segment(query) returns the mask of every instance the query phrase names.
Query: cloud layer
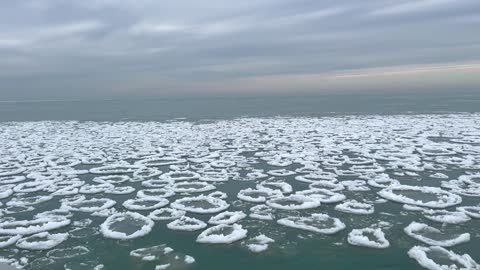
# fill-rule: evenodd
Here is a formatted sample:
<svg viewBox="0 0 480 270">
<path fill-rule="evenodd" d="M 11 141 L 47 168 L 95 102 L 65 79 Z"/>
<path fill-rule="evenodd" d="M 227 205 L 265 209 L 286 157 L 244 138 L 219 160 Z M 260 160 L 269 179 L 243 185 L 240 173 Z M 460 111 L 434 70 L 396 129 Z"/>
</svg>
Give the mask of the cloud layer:
<svg viewBox="0 0 480 270">
<path fill-rule="evenodd" d="M 414 88 L 417 82 L 422 89 L 443 87 L 435 83 L 435 76 L 441 76 L 443 81 L 451 77 L 447 85 L 469 88 L 480 87 L 480 79 L 457 80 L 459 73 L 466 77 L 480 61 L 480 3 L 476 0 L 375 0 L 367 1 L 345 0 L 254 0 L 239 1 L 215 0 L 206 1 L 180 0 L 175 1 L 135 0 L 87 0 L 77 1 L 55 0 L 27 0 L 1 2 L 0 16 L 0 99 L 77 98 L 107 98 L 119 96 L 238 94 L 258 94 L 285 91 L 315 93 L 333 91 L 355 90 L 355 79 L 366 84 L 362 88 Z M 403 70 L 413 66 L 412 73 L 393 73 L 386 76 L 380 76 L 392 70 Z M 422 80 L 418 68 L 430 70 L 428 79 Z M 339 82 L 331 84 L 331 74 L 344 74 Z M 411 82 L 404 85 L 392 85 L 398 77 Z M 242 91 L 241 82 L 248 82 L 248 89 Z M 453 66 L 471 67 L 449 70 Z M 309 76 L 315 76 L 314 83 L 308 81 Z"/>
</svg>

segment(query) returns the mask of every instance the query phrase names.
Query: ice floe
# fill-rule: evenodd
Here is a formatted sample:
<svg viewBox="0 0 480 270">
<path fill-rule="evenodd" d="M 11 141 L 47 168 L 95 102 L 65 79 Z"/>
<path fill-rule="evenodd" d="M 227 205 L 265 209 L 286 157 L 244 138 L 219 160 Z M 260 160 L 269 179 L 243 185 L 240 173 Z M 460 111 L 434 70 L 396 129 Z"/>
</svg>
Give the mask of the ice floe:
<svg viewBox="0 0 480 270">
<path fill-rule="evenodd" d="M 269 246 L 269 244 L 275 242 L 275 240 L 266 236 L 267 235 L 261 234 L 249 239 L 245 242 L 246 247 L 252 252 L 257 253 L 263 252 L 267 250 Z"/>
<path fill-rule="evenodd" d="M 185 216 L 181 216 L 181 217 L 167 224 L 167 228 L 174 230 L 187 231 L 193 231 L 200 230 L 208 226 L 207 225 L 206 223 L 198 219 L 191 217 Z"/>
<path fill-rule="evenodd" d="M 470 220 L 471 218 L 465 213 L 461 211 L 457 211 L 437 210 L 426 210 L 424 211 L 423 212 L 425 217 L 430 220 L 443 223 L 456 224 L 464 223 Z"/>
<path fill-rule="evenodd" d="M 157 209 L 151 212 L 148 216 L 151 219 L 156 221 L 165 220 L 171 220 L 179 218 L 185 215 L 186 211 L 174 209 L 172 208 L 160 208 L 162 209 Z"/>
<path fill-rule="evenodd" d="M 221 243 L 225 244 L 234 242 L 242 239 L 247 236 L 247 230 L 242 228 L 242 226 L 238 224 L 233 224 L 231 225 L 227 224 L 222 224 L 209 228 L 204 231 L 198 236 L 196 241 L 200 243 L 207 243 L 216 244 Z"/>
<path fill-rule="evenodd" d="M 145 210 L 151 210 L 163 207 L 167 205 L 168 205 L 169 201 L 167 199 L 163 198 L 138 198 L 136 199 L 131 199 L 124 201 L 122 205 L 127 209 L 130 210 L 134 211 Z"/>
<path fill-rule="evenodd" d="M 335 210 L 347 213 L 356 214 L 373 214 L 374 212 L 374 206 L 370 204 L 366 203 L 359 202 L 355 200 L 349 200 L 335 206 Z"/>
<path fill-rule="evenodd" d="M 154 269 L 182 269 L 190 264 L 194 263 L 195 259 L 188 255 L 183 254 L 164 244 L 160 245 L 152 246 L 144 248 L 135 249 L 130 252 L 130 256 L 141 260 L 147 262 L 154 262 L 158 263 Z"/>
<path fill-rule="evenodd" d="M 289 195 L 291 196 L 280 197 L 271 199 L 266 202 L 267 205 L 273 208 L 284 210 L 299 210 L 315 208 L 320 206 L 320 201 L 311 197 L 302 195 Z"/>
<path fill-rule="evenodd" d="M 285 226 L 314 232 L 324 234 L 333 234 L 339 232 L 345 228 L 345 224 L 338 219 L 337 218 L 333 218 L 325 214 L 311 214 L 313 215 L 302 217 L 290 217 L 284 218 L 277 220 L 277 223 Z"/>
<path fill-rule="evenodd" d="M 110 238 L 124 240 L 136 238 L 146 235 L 151 231 L 155 223 L 150 219 L 138 213 L 134 212 L 125 212 L 111 215 L 100 226 L 100 231 L 105 237 Z"/>
<path fill-rule="evenodd" d="M 201 195 L 196 197 L 185 197 L 177 200 L 171 203 L 171 207 L 177 209 L 195 213 L 204 214 L 215 213 L 220 212 L 228 208 L 229 204 L 225 201 L 221 199 L 209 196 Z"/>
<path fill-rule="evenodd" d="M 69 202 L 65 202 L 62 204 L 62 208 L 66 210 L 72 211 L 89 212 L 94 212 L 106 209 L 113 207 L 116 203 L 114 200 L 105 198 L 93 198 L 91 199 L 86 199 Z"/>
<path fill-rule="evenodd" d="M 29 220 L 20 220 L 8 222 L 4 222 L 0 223 L 0 234 L 13 235 L 25 235 L 38 233 L 56 229 L 69 225 L 71 221 L 68 219 L 61 217 L 51 217 L 47 218 L 40 218 Z"/>
<path fill-rule="evenodd" d="M 16 246 L 21 249 L 38 250 L 45 250 L 50 249 L 56 246 L 68 239 L 68 233 L 61 233 L 51 234 L 48 232 L 42 232 L 25 237 L 24 237 L 16 242 Z"/>
<path fill-rule="evenodd" d="M 480 265 L 477 263 L 467 254 L 460 255 L 446 249 L 438 246 L 424 247 L 419 246 L 415 246 L 408 251 L 408 255 L 412 258 L 416 260 L 420 265 L 428 269 L 433 270 L 467 269 L 479 269 Z"/>
<path fill-rule="evenodd" d="M 388 248 L 390 245 L 389 241 L 385 237 L 383 231 L 379 228 L 365 228 L 363 229 L 353 229 L 348 235 L 348 243 L 352 245 L 365 247 L 376 248 Z"/>
<path fill-rule="evenodd" d="M 84 255 L 89 253 L 90 251 L 87 247 L 81 246 L 73 246 L 75 247 L 70 247 L 59 249 L 49 250 L 51 251 L 47 252 L 47 257 L 55 259 L 70 259 L 75 257 Z"/>
<path fill-rule="evenodd" d="M 268 198 L 275 197 L 279 197 L 283 196 L 281 192 L 277 190 L 267 189 L 256 189 L 249 188 L 241 190 L 240 190 L 237 195 L 238 198 L 245 201 L 249 202 L 260 203 L 266 202 Z"/>
<path fill-rule="evenodd" d="M 246 217 L 247 215 L 241 211 L 234 211 L 236 212 L 229 211 L 225 211 L 214 216 L 209 219 L 208 223 L 211 224 L 217 225 L 222 224 L 230 224 L 235 223 L 240 220 Z"/>
<path fill-rule="evenodd" d="M 411 204 L 421 206 L 425 206 L 431 208 L 443 208 L 451 206 L 458 204 L 462 202 L 462 198 L 457 195 L 436 187 L 418 186 L 396 185 L 392 185 L 378 192 L 378 194 L 386 199 L 397 202 L 407 204 Z"/>
<path fill-rule="evenodd" d="M 423 223 L 413 222 L 404 228 L 405 233 L 411 237 L 429 245 L 436 246 L 449 247 L 463 243 L 470 241 L 470 233 L 460 233 L 462 234 L 454 233 L 447 233 Z"/>
</svg>

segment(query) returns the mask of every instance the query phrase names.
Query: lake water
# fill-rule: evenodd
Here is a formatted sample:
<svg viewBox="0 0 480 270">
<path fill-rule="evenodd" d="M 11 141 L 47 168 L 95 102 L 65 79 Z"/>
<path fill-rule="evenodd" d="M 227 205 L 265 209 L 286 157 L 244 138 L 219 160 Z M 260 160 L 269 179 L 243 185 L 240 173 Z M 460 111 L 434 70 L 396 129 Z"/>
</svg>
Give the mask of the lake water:
<svg viewBox="0 0 480 270">
<path fill-rule="evenodd" d="M 424 269 L 407 253 L 415 246 L 431 246 L 406 234 L 403 230 L 413 222 L 425 224 L 441 231 L 433 236 L 423 231 L 417 233 L 440 243 L 449 240 L 459 242 L 446 249 L 457 254 L 469 254 L 476 263 L 480 261 L 480 165 L 480 95 L 472 94 L 412 95 L 377 95 L 258 98 L 174 99 L 156 100 L 0 102 L 0 198 L 2 213 L 0 225 L 0 254 L 4 261 L 30 269 L 130 269 L 138 270 L 167 269 Z M 200 243 L 198 236 L 215 225 L 206 223 L 223 211 L 244 212 L 235 223 L 243 228 L 231 235 L 233 243 Z M 389 243 L 387 248 L 364 247 L 348 240 L 352 230 L 367 228 L 380 230 Z M 168 225 L 176 219 L 160 220 L 151 214 L 156 210 L 166 208 L 194 219 L 203 228 L 193 231 L 182 231 L 180 226 Z M 152 256 L 135 257 L 132 251 L 161 245 Z M 453 263 L 440 254 L 430 250 L 429 256 L 437 262 Z M 254 238 L 262 233 L 275 242 L 260 243 Z M 382 242 L 371 235 L 365 235 L 372 245 Z M 266 248 L 261 252 L 253 252 L 252 243 Z M 222 235 L 228 234 L 234 227 L 226 225 Z M 228 241 L 226 237 L 219 236 L 209 241 Z M 141 217 L 124 216 L 126 212 L 139 213 Z M 328 221 L 314 218 L 319 214 L 327 215 Z M 264 211 L 252 209 L 261 204 Z M 469 233 L 469 240 L 458 236 Z M 249 188 L 264 193 L 255 195 Z M 159 194 L 148 197 L 148 191 Z M 474 206 L 468 212 L 464 206 Z M 152 209 L 141 209 L 156 204 Z"/>
</svg>

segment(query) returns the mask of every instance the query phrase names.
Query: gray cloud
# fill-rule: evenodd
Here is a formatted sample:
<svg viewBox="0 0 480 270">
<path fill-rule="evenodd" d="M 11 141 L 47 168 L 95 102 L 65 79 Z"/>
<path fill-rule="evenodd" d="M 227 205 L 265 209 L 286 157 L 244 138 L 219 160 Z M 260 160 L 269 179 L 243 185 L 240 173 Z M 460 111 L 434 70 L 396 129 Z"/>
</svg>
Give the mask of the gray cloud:
<svg viewBox="0 0 480 270">
<path fill-rule="evenodd" d="M 227 90 L 239 81 L 273 77 L 278 80 L 279 76 L 301 78 L 303 74 L 325 74 L 355 69 L 387 68 L 408 65 L 444 65 L 480 62 L 480 18 L 480 3 L 476 0 L 374 0 L 370 1 L 338 0 L 313 1 L 309 0 L 252 0 L 234 2 L 225 0 L 198 1 L 110 0 L 27 0 L 23 1 L 3 1 L 0 11 L 0 99 L 77 98 L 89 98 L 123 96 L 188 94 L 201 92 L 208 95 L 210 85 Z M 275 84 L 262 82 L 255 91 L 275 92 L 275 89 L 262 89 Z M 353 83 L 344 84 L 336 83 L 330 91 L 352 87 Z M 475 80 L 468 80 L 464 87 L 477 87 Z M 382 79 L 386 87 L 390 87 L 388 80 Z M 315 92 L 315 88 L 310 85 L 308 91 Z M 319 86 L 318 91 L 328 91 Z"/>
</svg>

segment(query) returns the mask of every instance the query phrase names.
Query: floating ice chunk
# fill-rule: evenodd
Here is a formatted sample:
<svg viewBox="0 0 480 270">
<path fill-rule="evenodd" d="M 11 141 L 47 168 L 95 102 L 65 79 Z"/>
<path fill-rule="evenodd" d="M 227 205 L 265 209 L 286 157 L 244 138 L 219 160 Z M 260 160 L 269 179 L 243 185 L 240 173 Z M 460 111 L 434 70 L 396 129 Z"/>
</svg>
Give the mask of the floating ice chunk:
<svg viewBox="0 0 480 270">
<path fill-rule="evenodd" d="M 479 185 L 480 185 L 480 173 L 475 173 L 477 174 L 467 175 L 463 175 L 458 178 L 459 180 L 468 184 Z"/>
<path fill-rule="evenodd" d="M 186 255 L 184 261 L 185 263 L 190 264 L 194 263 L 195 261 L 195 260 L 192 256 Z"/>
<path fill-rule="evenodd" d="M 124 240 L 136 238 L 146 235 L 151 231 L 155 223 L 150 219 L 138 213 L 132 212 L 125 212 L 123 213 L 119 213 L 109 216 L 100 226 L 100 231 L 105 237 L 110 238 Z"/>
<path fill-rule="evenodd" d="M 7 214 L 16 214 L 31 211 L 35 209 L 33 206 L 8 206 L 1 210 L 0 210 L 1 212 L 0 213 Z"/>
<path fill-rule="evenodd" d="M 75 247 L 71 247 L 59 249 L 55 249 L 48 252 L 47 253 L 47 257 L 55 259 L 69 259 L 87 254 L 91 251 L 87 248 L 83 246 L 73 246 Z"/>
<path fill-rule="evenodd" d="M 289 184 L 285 182 L 279 181 L 264 181 L 257 185 L 257 189 L 261 190 L 264 189 L 277 190 L 283 193 L 291 193 L 293 190 L 292 186 Z"/>
<path fill-rule="evenodd" d="M 163 198 L 139 198 L 137 199 L 130 199 L 125 201 L 122 205 L 129 210 L 151 210 L 159 208 L 166 206 L 169 202 L 167 199 Z"/>
<path fill-rule="evenodd" d="M 448 179 L 448 176 L 445 174 L 441 173 L 437 172 L 439 173 L 431 174 L 430 176 L 431 178 L 444 179 Z"/>
<path fill-rule="evenodd" d="M 39 218 L 31 220 L 20 220 L 16 221 L 4 222 L 0 223 L 0 234 L 13 235 L 24 235 L 33 234 L 46 231 L 57 229 L 66 226 L 70 224 L 70 220 L 68 219 L 57 217 L 53 217 L 49 218 Z"/>
<path fill-rule="evenodd" d="M 345 224 L 338 219 L 330 217 L 326 214 L 314 214 L 304 217 L 290 217 L 284 218 L 277 220 L 277 223 L 285 226 L 300 229 L 319 233 L 324 234 L 333 234 L 345 228 Z"/>
<path fill-rule="evenodd" d="M 166 166 L 170 165 L 179 164 L 186 162 L 186 160 L 184 159 L 172 157 L 164 156 L 162 157 L 153 157 L 137 161 L 136 164 L 138 165 L 152 167 Z"/>
<path fill-rule="evenodd" d="M 235 166 L 235 162 L 234 161 L 226 160 L 216 160 L 211 162 L 210 165 L 215 168 L 226 168 L 230 167 Z"/>
<path fill-rule="evenodd" d="M 143 167 L 133 172 L 132 177 L 133 175 L 132 181 L 140 181 L 152 178 L 158 176 L 162 174 L 162 171 L 159 170 L 155 168 L 149 167 Z"/>
<path fill-rule="evenodd" d="M 440 230 L 422 223 L 412 222 L 404 229 L 405 233 L 411 237 L 425 243 L 429 245 L 446 247 L 450 247 L 456 245 L 470 241 L 470 233 L 454 234 L 448 234 L 441 231 Z"/>
<path fill-rule="evenodd" d="M 89 212 L 94 212 L 113 207 L 116 203 L 115 201 L 110 199 L 104 198 L 96 199 L 98 198 L 94 198 L 90 199 L 87 199 L 70 202 L 66 202 L 62 204 L 62 208 L 72 211 Z"/>
<path fill-rule="evenodd" d="M 270 238 L 263 234 L 261 234 L 257 236 L 247 240 L 245 244 L 246 246 L 251 252 L 258 253 L 262 252 L 268 249 L 269 245 L 269 243 L 271 243 L 275 242 L 275 240 Z"/>
<path fill-rule="evenodd" d="M 359 178 L 367 178 L 367 182 L 370 186 L 378 188 L 385 188 L 392 185 L 397 185 L 400 183 L 396 180 L 391 178 L 388 174 L 382 173 L 383 174 L 378 174 L 365 176 Z"/>
<path fill-rule="evenodd" d="M 362 175 L 360 173 L 349 170 L 342 170 L 335 168 L 334 170 L 336 175 L 340 176 L 349 177 L 354 177 Z"/>
<path fill-rule="evenodd" d="M 24 167 L 13 167 L 13 166 L 9 168 L 0 168 L 0 177 L 9 176 L 20 174 L 26 170 L 26 168 Z"/>
<path fill-rule="evenodd" d="M 158 189 L 153 189 L 139 190 L 137 193 L 137 197 L 142 198 L 166 198 L 171 197 L 175 195 L 175 193 L 172 189 L 168 188 L 162 188 Z"/>
<path fill-rule="evenodd" d="M 241 190 L 240 190 L 237 195 L 238 199 L 240 199 L 248 202 L 261 203 L 267 201 L 268 198 L 276 197 L 280 197 L 283 196 L 281 192 L 276 190 L 266 189 L 254 189 L 249 188 Z"/>
<path fill-rule="evenodd" d="M 167 228 L 174 230 L 189 231 L 194 231 L 202 229 L 208 226 L 207 225 L 206 223 L 198 219 L 191 217 L 183 216 L 167 224 Z"/>
<path fill-rule="evenodd" d="M 463 206 L 461 207 L 457 207 L 457 210 L 463 212 L 469 216 L 473 218 L 480 218 L 480 206 Z"/>
<path fill-rule="evenodd" d="M 75 187 L 71 186 L 72 187 L 64 187 L 59 189 L 52 193 L 50 194 L 53 196 L 64 196 L 75 195 L 79 193 L 79 189 Z"/>
<path fill-rule="evenodd" d="M 187 182 L 175 183 L 172 188 L 174 192 L 181 193 L 193 193 L 210 191 L 216 189 L 214 185 L 203 182 L 197 181 L 193 182 Z"/>
<path fill-rule="evenodd" d="M 341 181 L 341 183 L 347 190 L 352 191 L 369 191 L 370 189 L 365 181 L 361 180 L 347 180 L 345 181 Z"/>
<path fill-rule="evenodd" d="M 220 212 L 228 208 L 229 204 L 225 201 L 221 199 L 216 198 L 209 196 L 201 195 L 196 197 L 185 197 L 177 200 L 171 203 L 171 207 L 177 209 L 200 214 L 215 213 Z"/>
<path fill-rule="evenodd" d="M 257 205 L 250 208 L 250 212 L 249 217 L 256 219 L 265 220 L 272 220 L 274 219 L 273 210 L 272 208 L 266 205 L 260 204 L 262 205 Z"/>
<path fill-rule="evenodd" d="M 13 191 L 17 193 L 24 193 L 37 192 L 47 188 L 50 183 L 45 181 L 33 181 L 31 182 L 27 182 L 21 183 L 13 187 Z"/>
<path fill-rule="evenodd" d="M 309 185 L 309 188 L 312 189 L 325 189 L 329 190 L 333 192 L 336 192 L 344 190 L 346 188 L 340 183 L 336 183 L 328 181 L 319 181 Z"/>
<path fill-rule="evenodd" d="M 52 199 L 54 197 L 50 196 L 32 196 L 30 197 L 16 197 L 7 202 L 6 205 L 11 206 L 27 206 L 39 204 L 47 201 Z"/>
<path fill-rule="evenodd" d="M 451 206 L 458 204 L 462 202 L 462 198 L 457 195 L 441 189 L 441 188 L 421 186 L 393 185 L 378 192 L 379 195 L 386 199 L 397 202 L 407 204 L 430 207 L 431 208 L 443 208 Z"/>
<path fill-rule="evenodd" d="M 200 177 L 201 176 L 197 173 L 192 171 L 172 171 L 165 173 L 160 176 L 160 179 L 164 180 L 177 181 L 185 181 L 199 179 Z"/>
<path fill-rule="evenodd" d="M 437 156 L 452 155 L 456 154 L 456 152 L 452 150 L 446 149 L 442 146 L 438 145 L 425 145 L 421 148 L 419 148 L 416 150 L 425 155 L 432 156 Z"/>
<path fill-rule="evenodd" d="M 451 180 L 449 181 L 443 181 L 441 185 L 442 187 L 450 189 L 451 192 L 457 194 L 464 196 L 471 197 L 480 197 L 480 185 L 478 184 L 474 184 L 468 183 L 458 180 Z"/>
<path fill-rule="evenodd" d="M 164 244 L 161 245 L 153 246 L 146 248 L 142 248 L 130 251 L 130 256 L 134 257 L 139 258 L 144 261 L 154 261 L 159 260 L 165 257 L 165 255 L 170 253 L 174 250 Z"/>
<path fill-rule="evenodd" d="M 167 269 L 171 266 L 170 265 L 169 263 L 165 264 L 157 265 L 155 267 L 155 270 L 160 270 Z"/>
<path fill-rule="evenodd" d="M 204 231 L 198 236 L 196 241 L 200 243 L 217 243 L 215 244 L 221 243 L 226 244 L 234 242 L 242 239 L 247 236 L 247 230 L 242 228 L 242 226 L 238 224 L 234 224 L 230 225 L 226 224 L 222 224 L 209 228 Z"/>
<path fill-rule="evenodd" d="M 171 220 L 179 218 L 187 213 L 185 211 L 169 208 L 161 208 L 163 209 L 158 209 L 151 212 L 148 216 L 151 219 L 156 221 L 165 220 Z"/>
<path fill-rule="evenodd" d="M 99 155 L 97 156 L 93 156 L 85 157 L 81 159 L 81 163 L 85 165 L 99 165 L 104 163 L 105 161 L 106 163 L 106 158 L 103 157 Z"/>
<path fill-rule="evenodd" d="M 8 235 L 4 236 L 0 236 L 0 248 L 4 248 L 9 246 L 17 242 L 22 236 L 20 235 Z"/>
<path fill-rule="evenodd" d="M 293 161 L 286 159 L 275 158 L 275 159 L 270 160 L 266 163 L 272 166 L 282 167 L 286 167 L 291 165 Z"/>
<path fill-rule="evenodd" d="M 175 182 L 174 181 L 169 179 L 170 180 L 150 180 L 142 181 L 142 186 L 149 188 L 163 188 L 171 185 Z"/>
<path fill-rule="evenodd" d="M 320 201 L 307 196 L 299 195 L 289 195 L 291 196 L 280 197 L 271 199 L 266 202 L 267 205 L 273 208 L 284 210 L 299 210 L 315 208 L 320 206 Z"/>
<path fill-rule="evenodd" d="M 30 236 L 22 238 L 16 242 L 16 246 L 21 249 L 38 250 L 45 250 L 50 249 L 56 246 L 68 239 L 68 233 L 63 233 L 51 234 L 47 232 L 39 232 L 41 233 L 34 234 Z"/>
<path fill-rule="evenodd" d="M 346 199 L 346 196 L 342 194 L 333 192 L 327 189 L 309 189 L 311 190 L 307 190 L 296 192 L 295 194 L 309 197 L 319 201 L 322 203 L 336 203 L 342 201 Z"/>
<path fill-rule="evenodd" d="M 378 228 L 374 229 L 375 228 L 365 228 L 363 229 L 354 229 L 349 233 L 348 238 L 348 243 L 352 245 L 365 247 L 376 248 L 388 248 L 390 244 L 388 240 L 386 239 L 384 234 L 382 230 Z"/>
<path fill-rule="evenodd" d="M 44 218 L 61 218 L 68 219 L 72 217 L 73 215 L 69 210 L 62 208 L 58 209 L 56 209 L 38 213 L 34 216 L 35 219 Z"/>
<path fill-rule="evenodd" d="M 232 212 L 230 211 L 225 211 L 214 216 L 209 219 L 208 223 L 216 225 L 223 224 L 230 224 L 235 223 L 240 220 L 246 217 L 246 214 L 241 211 Z"/>
<path fill-rule="evenodd" d="M 216 170 L 214 171 L 203 171 L 201 172 L 199 180 L 209 182 L 225 182 L 229 180 L 229 175 L 226 170 L 222 170 L 218 171 Z"/>
<path fill-rule="evenodd" d="M 255 172 L 250 172 L 246 174 L 246 176 L 247 180 L 254 180 L 267 178 L 269 175 L 264 173 L 260 171 L 253 171 Z"/>
<path fill-rule="evenodd" d="M 271 170 L 267 171 L 267 174 L 275 176 L 282 177 L 294 175 L 296 174 L 296 172 L 285 169 L 280 169 L 276 170 Z"/>
<path fill-rule="evenodd" d="M 355 200 L 349 200 L 335 206 L 335 210 L 347 213 L 358 214 L 373 214 L 374 212 L 374 206 L 370 204 L 366 203 L 362 203 Z"/>
<path fill-rule="evenodd" d="M 109 175 L 105 176 L 100 176 L 93 178 L 93 180 L 91 181 L 102 184 L 103 183 L 113 184 L 113 185 L 122 183 L 130 180 L 130 177 L 127 175 Z"/>
<path fill-rule="evenodd" d="M 355 165 L 361 165 L 374 164 L 375 162 L 375 160 L 373 159 L 362 157 L 354 157 L 356 158 L 346 157 L 348 158 L 344 161 L 348 164 Z"/>
<path fill-rule="evenodd" d="M 163 244 L 162 245 L 152 246 L 150 247 L 133 250 L 130 253 L 131 256 L 147 262 L 160 262 L 163 264 L 157 265 L 155 269 L 166 269 L 172 267 L 172 269 L 182 269 L 187 265 L 185 264 L 193 263 L 195 260 L 190 256 L 182 254 Z"/>
<path fill-rule="evenodd" d="M 129 186 L 116 186 L 118 187 L 113 187 L 115 188 L 105 190 L 106 195 L 107 194 L 118 195 L 124 195 L 132 193 L 136 191 L 137 190 L 133 187 Z"/>
<path fill-rule="evenodd" d="M 455 212 L 443 210 L 425 210 L 424 212 L 424 216 L 428 219 L 434 221 L 443 223 L 456 224 L 464 223 L 470 220 L 472 219 L 468 216 L 468 215 L 463 212 L 459 211 L 453 211 Z"/>
<path fill-rule="evenodd" d="M 114 188 L 114 185 L 113 185 L 109 183 L 104 183 L 102 184 L 91 185 L 89 184 L 84 185 L 79 189 L 79 193 L 86 194 L 92 194 L 104 192 L 108 190 L 110 190 Z"/>
<path fill-rule="evenodd" d="M 377 164 L 374 164 L 370 165 L 355 165 L 351 166 L 351 170 L 361 173 L 377 173 L 384 172 L 385 170 L 385 168 Z"/>
<path fill-rule="evenodd" d="M 13 184 L 21 182 L 26 180 L 26 177 L 21 175 L 15 175 L 11 176 L 8 176 L 0 177 L 0 185 L 11 184 Z"/>
<path fill-rule="evenodd" d="M 228 197 L 226 193 L 224 192 L 219 191 L 215 191 L 215 192 L 210 193 L 207 195 L 215 198 L 223 199 L 227 199 Z"/>
<path fill-rule="evenodd" d="M 172 170 L 178 171 L 182 171 L 189 170 L 190 168 L 190 164 L 172 164 L 174 165 L 169 165 L 169 168 Z"/>
<path fill-rule="evenodd" d="M 441 247 L 436 246 L 426 247 L 415 246 L 408 251 L 409 257 L 415 259 L 421 266 L 431 270 L 439 270 L 462 269 L 479 269 L 480 265 L 473 260 L 468 254 L 460 255 Z"/>
<path fill-rule="evenodd" d="M 111 216 L 111 215 L 119 213 L 115 208 L 107 208 L 109 209 L 105 209 L 101 210 L 91 213 L 92 216 L 107 217 Z"/>
<path fill-rule="evenodd" d="M 12 188 L 16 185 L 10 184 L 6 185 L 4 185 L 0 186 L 0 199 L 3 199 L 8 197 L 12 195 L 13 194 L 13 190 Z"/>
<path fill-rule="evenodd" d="M 314 183 L 320 181 L 330 181 L 335 182 L 337 181 L 336 176 L 336 174 L 327 172 L 317 172 L 317 173 L 305 175 L 297 176 L 296 175 L 295 180 L 308 183 Z"/>
<path fill-rule="evenodd" d="M 125 164 L 117 164 L 115 165 L 107 165 L 90 169 L 90 173 L 95 174 L 106 174 L 110 175 L 117 174 L 123 174 L 132 173 L 136 170 L 140 169 L 141 167 L 140 166 Z"/>
<path fill-rule="evenodd" d="M 401 207 L 404 209 L 410 211 L 418 211 L 422 212 L 426 210 L 430 210 L 427 208 L 414 205 L 405 204 Z"/>
</svg>

